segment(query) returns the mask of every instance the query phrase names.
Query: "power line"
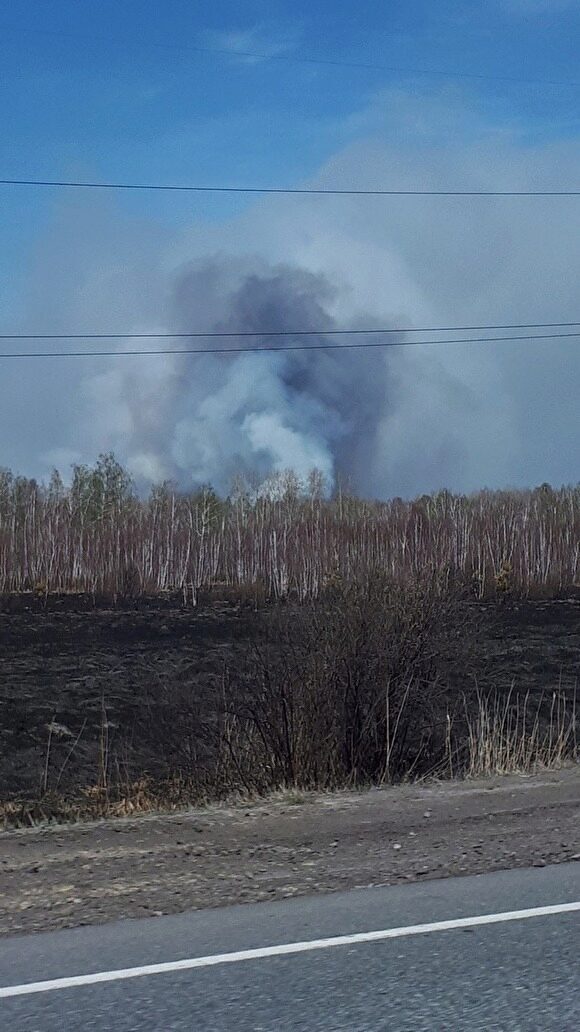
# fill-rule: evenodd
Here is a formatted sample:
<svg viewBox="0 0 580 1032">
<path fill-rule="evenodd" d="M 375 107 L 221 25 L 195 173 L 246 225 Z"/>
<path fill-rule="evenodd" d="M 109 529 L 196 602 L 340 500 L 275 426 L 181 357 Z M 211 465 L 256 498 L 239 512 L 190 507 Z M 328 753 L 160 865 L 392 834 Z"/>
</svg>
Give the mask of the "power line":
<svg viewBox="0 0 580 1032">
<path fill-rule="evenodd" d="M 111 350 L 94 352 L 82 351 L 24 352 L 0 353 L 0 359 L 73 358 L 115 357 L 128 356 L 136 357 L 170 355 L 220 355 L 250 353 L 357 350 L 362 349 L 428 346 L 456 344 L 471 344 L 496 342 L 550 340 L 569 338 L 580 338 L 580 332 L 528 335 L 512 335 L 504 336 L 439 339 L 433 340 L 385 341 L 375 342 L 367 341 L 341 345 L 323 343 L 310 345 L 306 344 L 255 347 L 173 349 L 145 349 L 118 351 Z"/>
<path fill-rule="evenodd" d="M 268 62 L 274 61 L 290 64 L 383 72 L 391 74 L 439 78 L 462 79 L 480 81 L 499 82 L 508 84 L 574 88 L 580 87 L 580 81 L 556 79 L 541 79 L 449 70 L 442 70 L 346 60 L 254 51 L 220 47 L 198 46 L 161 42 L 157 41 L 139 41 L 141 45 L 158 49 L 179 51 L 207 56 L 224 56 L 230 59 L 245 59 Z M 123 47 L 134 46 L 136 39 L 124 40 L 85 34 L 27 28 L 25 33 L 77 40 L 85 40 L 118 45 Z M 14 26 L 2 26 L 2 30 L 19 33 L 23 32 Z"/>
<path fill-rule="evenodd" d="M 451 326 L 359 328 L 280 330 L 206 331 L 162 332 L 156 333 L 152 332 L 46 333 L 0 333 L 0 340 L 55 340 L 148 339 L 235 338 L 319 336 L 389 334 L 482 331 L 517 329 L 569 328 L 580 326 L 580 321 L 513 324 L 498 324 Z"/>
<path fill-rule="evenodd" d="M 90 182 L 55 180 L 19 179 L 1 178 L 0 182 L 1 186 L 17 186 L 88 189 L 216 193 L 298 195 L 357 196 L 423 196 L 446 197 L 573 197 L 580 196 L 580 189 L 572 190 L 432 190 L 337 188 L 305 188 L 187 185 L 163 184 L 148 184 L 113 182 Z"/>
</svg>

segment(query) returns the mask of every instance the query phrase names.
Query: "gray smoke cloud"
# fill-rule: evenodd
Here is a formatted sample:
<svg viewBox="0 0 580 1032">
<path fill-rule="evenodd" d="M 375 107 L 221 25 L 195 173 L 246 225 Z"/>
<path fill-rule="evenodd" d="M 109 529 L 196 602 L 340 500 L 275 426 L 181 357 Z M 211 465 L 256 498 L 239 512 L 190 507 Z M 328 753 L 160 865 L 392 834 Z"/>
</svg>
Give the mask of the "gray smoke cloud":
<svg viewBox="0 0 580 1032">
<path fill-rule="evenodd" d="M 165 323 L 176 333 L 196 327 L 221 332 L 289 332 L 291 336 L 195 340 L 191 344 L 209 349 L 207 355 L 165 357 L 134 366 L 117 366 L 87 380 L 84 386 L 94 411 L 108 419 L 114 410 L 117 429 L 101 424 L 99 437 L 124 458 L 136 479 L 151 481 L 169 478 L 184 486 L 209 482 L 225 492 L 236 475 L 252 473 L 262 477 L 291 468 L 302 480 L 314 469 L 319 470 L 331 488 L 338 473 L 366 494 L 384 493 L 390 483 L 404 494 L 412 493 L 419 476 L 453 478 L 469 458 L 458 426 L 438 432 L 436 447 L 424 448 L 424 433 L 430 422 L 442 421 L 442 410 L 468 418 L 478 403 L 469 390 L 433 357 L 424 355 L 419 365 L 393 357 L 394 351 L 343 347 L 347 339 L 324 334 L 338 325 L 332 309 L 342 300 L 340 290 L 327 276 L 290 264 L 272 264 L 261 258 L 217 256 L 184 265 L 170 279 Z M 359 311 L 340 327 L 392 326 L 390 319 Z M 411 403 L 422 411 L 413 436 L 406 422 Z M 249 345 L 257 351 L 243 354 L 215 354 L 215 349 Z M 320 329 L 320 333 L 307 337 L 291 335 L 292 330 Z M 273 352 L 265 349 L 282 345 L 299 347 L 303 350 Z M 393 444 L 388 457 L 381 462 L 385 439 Z M 397 333 L 388 336 L 392 344 L 404 338 Z M 159 343 L 172 348 L 179 345 L 159 339 Z"/>
<path fill-rule="evenodd" d="M 195 339 L 189 346 L 208 348 L 208 355 L 164 357 L 162 367 L 119 367 L 89 380 L 85 386 L 97 407 L 108 413 L 114 396 L 117 414 L 123 413 L 118 443 L 135 476 L 145 479 L 171 478 L 183 484 L 210 482 L 225 491 L 235 475 L 253 472 L 261 476 L 291 468 L 303 479 L 314 469 L 320 470 L 331 486 L 337 471 L 358 482 L 377 446 L 377 436 L 389 396 L 388 365 L 383 358 L 357 349 L 329 350 L 325 347 L 347 342 L 324 334 L 337 325 L 330 311 L 339 293 L 326 276 L 287 264 L 272 265 L 260 259 L 217 257 L 189 264 L 177 272 L 171 284 L 166 316 L 173 332 L 185 332 L 197 326 L 211 331 L 257 333 L 258 337 Z M 312 336 L 269 337 L 260 333 L 318 329 Z M 257 349 L 245 354 L 212 354 L 212 349 L 244 347 Z M 264 349 L 283 345 L 302 349 L 275 353 Z M 188 345 L 168 341 L 168 347 Z"/>
<path fill-rule="evenodd" d="M 291 467 L 302 478 L 315 466 L 332 482 L 336 470 L 355 476 L 368 455 L 375 451 L 378 426 L 387 401 L 387 371 L 361 351 L 345 349 L 340 353 L 320 348 L 345 342 L 341 337 L 326 337 L 323 332 L 310 337 L 297 336 L 280 339 L 259 336 L 241 341 L 258 348 L 284 345 L 307 350 L 254 353 L 214 360 L 191 372 L 188 387 L 182 400 L 183 416 L 176 429 L 181 467 L 195 455 L 199 456 L 195 476 L 210 478 L 218 468 L 228 478 L 237 469 L 254 469 L 262 474 Z M 264 330 L 289 332 L 302 329 L 332 330 L 337 324 L 328 311 L 338 293 L 326 277 L 288 264 L 269 267 L 262 262 L 249 269 L 247 261 L 235 263 L 214 262 L 186 270 L 179 276 L 174 295 L 179 324 L 183 328 L 206 321 L 200 315 L 210 298 L 212 311 L 221 313 L 212 320 L 216 330 L 256 332 Z"/>
<path fill-rule="evenodd" d="M 253 470 L 262 475 L 292 466 L 301 477 L 317 466 L 330 481 L 340 472 L 360 491 L 372 496 L 413 495 L 445 487 L 457 490 L 577 481 L 580 432 L 577 409 L 580 350 L 569 340 L 530 344 L 268 353 L 268 339 L 256 338 L 257 353 L 225 356 L 212 353 L 217 345 L 236 346 L 237 340 L 192 342 L 209 348 L 208 355 L 77 360 L 2 365 L 0 383 L 0 463 L 38 477 L 112 449 L 142 485 L 170 477 L 186 488 L 208 481 L 227 491 L 233 475 Z M 318 344 L 332 327 L 468 325 L 578 319 L 576 200 L 391 200 L 307 197 L 265 199 L 221 222 L 194 220 L 177 230 L 123 212 L 114 198 L 62 199 L 29 264 L 19 327 L 23 331 L 125 330 L 152 334 L 200 329 L 230 331 L 319 329 Z M 531 147 L 511 126 L 491 126 L 456 98 L 418 99 L 390 92 L 357 118 L 357 141 L 339 151 L 320 171 L 313 184 L 442 188 L 542 189 L 576 182 L 580 175 L 580 147 L 574 138 Z M 184 341 L 123 341 L 119 348 L 183 346 Z M 4 316 L 6 330 L 17 320 Z"/>
</svg>

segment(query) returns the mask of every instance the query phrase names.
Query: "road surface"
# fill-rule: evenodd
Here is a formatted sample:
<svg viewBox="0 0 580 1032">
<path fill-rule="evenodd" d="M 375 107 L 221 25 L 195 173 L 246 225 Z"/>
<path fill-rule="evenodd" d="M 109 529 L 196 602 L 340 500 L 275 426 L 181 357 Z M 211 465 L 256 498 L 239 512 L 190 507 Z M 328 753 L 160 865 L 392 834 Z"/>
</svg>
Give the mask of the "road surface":
<svg viewBox="0 0 580 1032">
<path fill-rule="evenodd" d="M 274 1032 L 323 1030 L 327 1032 L 433 1032 L 443 1030 L 526 1032 L 565 1032 L 580 1029 L 580 864 L 576 863 L 400 886 L 375 888 L 268 904 L 258 904 L 5 939 L 0 947 L 0 1028 L 18 1032 L 174 1032 Z"/>
</svg>

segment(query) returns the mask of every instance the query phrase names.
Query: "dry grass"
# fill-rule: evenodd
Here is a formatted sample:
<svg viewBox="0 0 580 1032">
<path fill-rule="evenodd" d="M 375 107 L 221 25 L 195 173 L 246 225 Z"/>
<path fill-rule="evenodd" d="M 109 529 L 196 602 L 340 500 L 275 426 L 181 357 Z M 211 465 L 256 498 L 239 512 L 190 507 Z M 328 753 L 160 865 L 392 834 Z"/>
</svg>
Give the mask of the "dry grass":
<svg viewBox="0 0 580 1032">
<path fill-rule="evenodd" d="M 178 776 L 156 783 L 146 777 L 132 783 L 115 786 L 108 792 L 99 785 L 93 785 L 79 789 L 76 793 L 63 794 L 57 791 L 48 792 L 37 799 L 18 798 L 0 802 L 0 825 L 5 829 L 12 827 L 32 827 L 43 824 L 56 823 L 65 823 L 141 815 L 149 813 L 177 811 L 188 807 L 206 805 L 210 800 L 199 795 L 199 787 L 194 780 L 187 781 Z"/>
<path fill-rule="evenodd" d="M 576 700 L 569 701 L 561 692 L 554 691 L 550 697 L 532 701 L 528 693 L 522 699 L 512 692 L 506 696 L 478 697 L 475 713 L 467 715 L 468 742 L 465 775 L 472 778 L 514 773 L 532 774 L 541 770 L 559 769 L 564 763 L 576 759 L 578 755 Z"/>
</svg>

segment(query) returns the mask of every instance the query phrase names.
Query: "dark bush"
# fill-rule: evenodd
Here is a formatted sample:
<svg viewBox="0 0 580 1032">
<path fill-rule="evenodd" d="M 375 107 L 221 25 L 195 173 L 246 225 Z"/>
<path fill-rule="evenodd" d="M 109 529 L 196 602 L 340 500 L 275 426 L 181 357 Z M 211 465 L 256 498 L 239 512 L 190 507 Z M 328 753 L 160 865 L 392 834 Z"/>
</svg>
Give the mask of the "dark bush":
<svg viewBox="0 0 580 1032">
<path fill-rule="evenodd" d="M 254 643 L 245 668 L 228 673 L 225 723 L 230 735 L 228 747 L 246 783 L 260 791 L 283 784 L 306 788 L 394 781 L 431 772 L 443 761 L 451 701 L 447 687 L 450 668 L 468 660 L 470 616 L 461 588 L 450 588 L 446 578 L 436 574 L 402 585 L 377 574 L 348 584 L 338 582 L 325 590 L 318 600 L 306 606 L 286 606 L 270 621 L 262 639 Z"/>
</svg>

